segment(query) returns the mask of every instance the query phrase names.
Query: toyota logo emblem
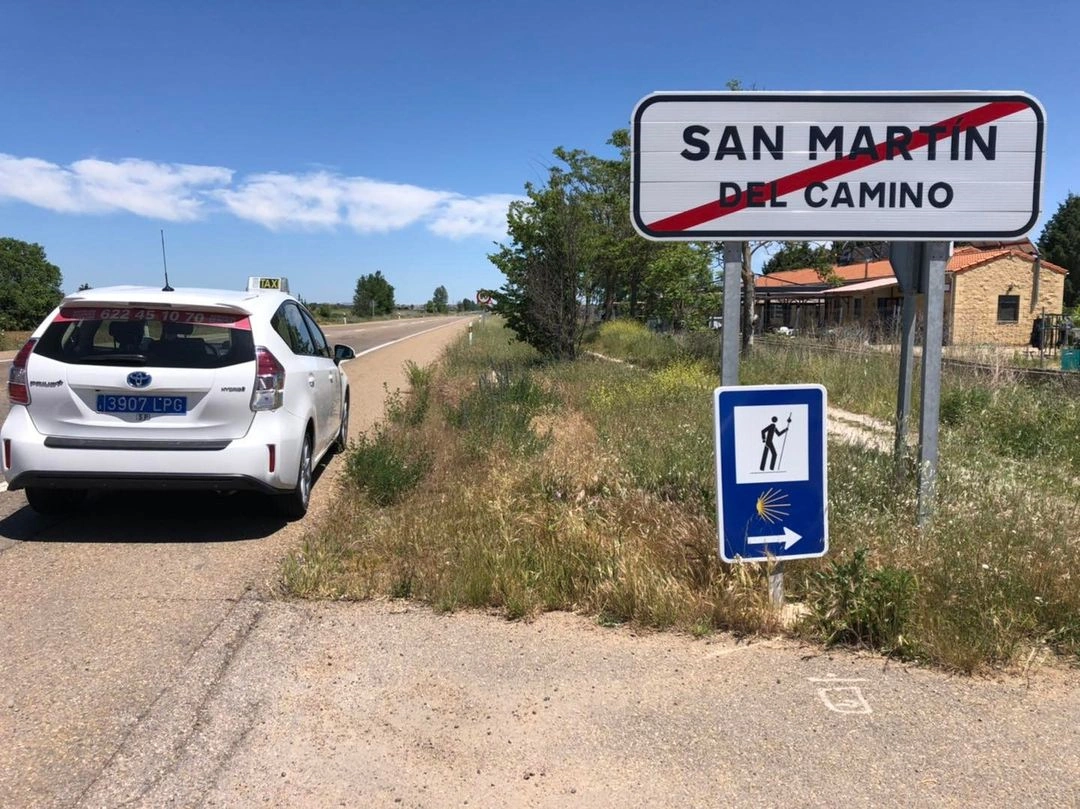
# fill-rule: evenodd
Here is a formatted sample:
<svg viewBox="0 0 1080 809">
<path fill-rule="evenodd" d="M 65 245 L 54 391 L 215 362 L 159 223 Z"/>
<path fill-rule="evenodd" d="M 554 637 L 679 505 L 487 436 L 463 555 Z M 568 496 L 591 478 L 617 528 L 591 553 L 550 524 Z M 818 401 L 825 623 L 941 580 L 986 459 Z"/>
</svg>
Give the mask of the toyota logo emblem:
<svg viewBox="0 0 1080 809">
<path fill-rule="evenodd" d="M 144 388 L 148 386 L 152 379 L 150 375 L 142 371 L 131 372 L 127 377 L 127 384 L 132 387 L 137 388 Z"/>
</svg>

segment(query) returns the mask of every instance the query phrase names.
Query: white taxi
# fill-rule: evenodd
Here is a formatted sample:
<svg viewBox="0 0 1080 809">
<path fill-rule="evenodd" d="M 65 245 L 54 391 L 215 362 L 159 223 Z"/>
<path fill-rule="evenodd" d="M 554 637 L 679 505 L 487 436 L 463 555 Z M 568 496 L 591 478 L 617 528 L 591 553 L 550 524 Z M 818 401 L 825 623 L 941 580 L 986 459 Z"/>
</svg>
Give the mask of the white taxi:
<svg viewBox="0 0 1080 809">
<path fill-rule="evenodd" d="M 13 361 L 7 386 L 11 409 L 0 431 L 0 468 L 11 490 L 24 489 L 31 508 L 43 513 L 62 513 L 81 504 L 89 489 L 155 489 L 254 490 L 273 495 L 285 516 L 296 520 L 307 511 L 315 466 L 327 452 L 348 444 L 349 382 L 339 363 L 356 355 L 348 345 L 330 345 L 309 311 L 288 292 L 287 278 L 250 278 L 246 291 L 128 287 L 92 289 L 66 297 L 34 332 Z"/>
</svg>

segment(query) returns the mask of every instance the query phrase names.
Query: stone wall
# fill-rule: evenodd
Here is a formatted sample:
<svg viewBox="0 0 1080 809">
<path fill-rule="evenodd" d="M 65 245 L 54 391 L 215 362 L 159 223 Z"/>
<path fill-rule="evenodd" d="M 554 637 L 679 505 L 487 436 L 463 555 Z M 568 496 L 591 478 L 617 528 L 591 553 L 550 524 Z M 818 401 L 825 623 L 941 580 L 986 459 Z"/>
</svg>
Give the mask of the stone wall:
<svg viewBox="0 0 1080 809">
<path fill-rule="evenodd" d="M 1065 276 L 1045 268 L 1041 269 L 1038 299 L 1032 309 L 1033 285 L 1032 262 L 1015 256 L 1003 256 L 995 261 L 952 275 L 954 299 L 952 306 L 951 343 L 958 344 L 1026 345 L 1029 340 L 1034 319 L 1044 311 L 1049 314 L 1062 313 Z M 1018 296 L 1019 300 L 1018 320 L 1013 323 L 997 321 L 999 296 Z"/>
</svg>

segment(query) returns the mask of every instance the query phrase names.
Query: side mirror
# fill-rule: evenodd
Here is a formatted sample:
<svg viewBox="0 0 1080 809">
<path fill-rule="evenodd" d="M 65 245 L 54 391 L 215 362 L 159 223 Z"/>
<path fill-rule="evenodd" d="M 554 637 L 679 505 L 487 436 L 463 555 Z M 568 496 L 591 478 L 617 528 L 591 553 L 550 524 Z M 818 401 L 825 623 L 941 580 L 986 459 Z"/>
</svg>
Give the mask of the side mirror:
<svg viewBox="0 0 1080 809">
<path fill-rule="evenodd" d="M 342 344 L 335 344 L 334 349 L 334 360 L 336 364 L 340 364 L 340 362 L 353 359 L 356 357 L 356 353 L 350 346 Z"/>
</svg>

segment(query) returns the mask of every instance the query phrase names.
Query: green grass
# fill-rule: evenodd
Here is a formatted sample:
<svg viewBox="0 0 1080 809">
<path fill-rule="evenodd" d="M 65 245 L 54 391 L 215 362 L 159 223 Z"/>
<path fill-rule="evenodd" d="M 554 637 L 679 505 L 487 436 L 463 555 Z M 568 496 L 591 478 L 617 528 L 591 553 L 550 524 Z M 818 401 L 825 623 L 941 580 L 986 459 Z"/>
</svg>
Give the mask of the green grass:
<svg viewBox="0 0 1080 809">
<path fill-rule="evenodd" d="M 661 367 L 676 358 L 680 353 L 679 345 L 673 338 L 653 333 L 646 326 L 635 320 L 621 319 L 603 323 L 593 332 L 589 334 L 585 347 L 589 350 L 608 356 L 620 358 L 639 366 L 651 368 Z"/>
<path fill-rule="evenodd" d="M 681 347 L 660 363 L 669 342 L 616 324 L 616 333 L 634 332 L 627 346 L 656 364 L 639 369 L 586 357 L 573 363 L 547 364 L 492 319 L 452 347 L 438 369 L 409 369 L 414 391 L 390 406 L 391 420 L 349 454 L 345 502 L 282 568 L 287 591 L 314 598 L 410 597 L 444 610 L 479 606 L 516 619 L 552 609 L 586 612 L 602 624 L 626 623 L 691 632 L 775 632 L 780 622 L 767 603 L 763 565 L 728 566 L 717 560 L 711 391 L 716 384 L 715 363 Z M 938 508 L 928 531 L 915 527 L 915 483 L 896 483 L 892 457 L 861 446 L 830 442 L 829 557 L 787 564 L 787 594 L 807 606 L 807 616 L 794 631 L 825 644 L 856 645 L 962 672 L 1010 664 L 1037 648 L 1076 658 L 1080 655 L 1080 503 L 1073 475 L 1079 414 L 1061 391 L 948 377 L 945 384 Z M 848 409 L 882 416 L 895 394 L 895 357 L 824 353 L 792 341 L 756 352 L 742 367 L 743 381 L 820 382 Z"/>
</svg>

